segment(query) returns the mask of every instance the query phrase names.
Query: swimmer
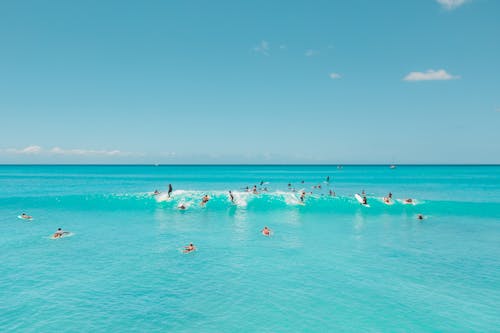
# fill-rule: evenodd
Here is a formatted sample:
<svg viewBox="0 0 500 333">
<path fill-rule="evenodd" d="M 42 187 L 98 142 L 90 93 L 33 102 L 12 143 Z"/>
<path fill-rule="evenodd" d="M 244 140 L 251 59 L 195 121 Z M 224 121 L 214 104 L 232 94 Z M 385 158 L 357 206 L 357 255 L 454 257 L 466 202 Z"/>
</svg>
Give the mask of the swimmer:
<svg viewBox="0 0 500 333">
<path fill-rule="evenodd" d="M 232 203 L 234 203 L 234 197 L 231 190 L 229 192 L 229 196 Z"/>
<path fill-rule="evenodd" d="M 254 194 L 258 194 L 256 185 L 254 185 L 252 192 Z"/>
<path fill-rule="evenodd" d="M 288 188 L 291 188 L 292 184 L 290 183 L 288 183 Z"/>
<path fill-rule="evenodd" d="M 265 225 L 264 229 L 261 230 L 262 235 L 266 236 L 270 236 L 271 234 L 271 230 L 266 226 Z"/>
<path fill-rule="evenodd" d="M 183 210 L 185 210 L 187 208 L 182 202 L 178 207 L 178 209 Z"/>
<path fill-rule="evenodd" d="M 155 190 L 153 194 L 153 195 L 157 195 L 161 193 L 157 190 Z"/>
<path fill-rule="evenodd" d="M 21 216 L 21 218 L 29 220 L 30 219 L 32 219 L 32 216 L 30 216 L 24 213 L 22 213 Z"/>
<path fill-rule="evenodd" d="M 202 199 L 201 206 L 203 206 L 209 201 L 210 197 L 207 195 L 205 195 Z"/>
<path fill-rule="evenodd" d="M 300 196 L 300 199 L 303 204 L 305 197 L 306 193 L 304 192 L 302 192 Z"/>
<path fill-rule="evenodd" d="M 191 242 L 189 245 L 184 247 L 183 253 L 188 253 L 192 252 L 196 250 L 196 248 Z"/>
<path fill-rule="evenodd" d="M 413 202 L 414 201 L 410 198 L 406 199 L 404 201 L 405 204 L 412 204 Z"/>
<path fill-rule="evenodd" d="M 417 217 L 418 220 L 423 220 L 424 218 L 422 214 L 418 214 Z"/>
<path fill-rule="evenodd" d="M 53 238 L 59 238 L 63 236 L 64 234 L 68 234 L 70 232 L 64 231 L 60 228 L 59 227 L 55 233 L 54 232 Z"/>
<path fill-rule="evenodd" d="M 173 185 L 169 184 L 168 193 L 168 195 L 169 199 L 173 190 L 172 186 Z"/>
</svg>

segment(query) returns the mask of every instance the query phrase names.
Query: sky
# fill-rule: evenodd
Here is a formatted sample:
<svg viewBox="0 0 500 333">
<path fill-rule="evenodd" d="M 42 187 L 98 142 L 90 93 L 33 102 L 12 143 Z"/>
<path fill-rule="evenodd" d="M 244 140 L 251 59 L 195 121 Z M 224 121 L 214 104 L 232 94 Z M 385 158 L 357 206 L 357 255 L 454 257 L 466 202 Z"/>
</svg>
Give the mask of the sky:
<svg viewBox="0 0 500 333">
<path fill-rule="evenodd" d="M 248 164 L 449 163 L 500 163 L 500 0 L 407 0 L 403 1 L 331 0 L 306 1 L 178 0 L 120 1 L 13 0 L 0 2 L 0 163 L 143 163 Z"/>
</svg>

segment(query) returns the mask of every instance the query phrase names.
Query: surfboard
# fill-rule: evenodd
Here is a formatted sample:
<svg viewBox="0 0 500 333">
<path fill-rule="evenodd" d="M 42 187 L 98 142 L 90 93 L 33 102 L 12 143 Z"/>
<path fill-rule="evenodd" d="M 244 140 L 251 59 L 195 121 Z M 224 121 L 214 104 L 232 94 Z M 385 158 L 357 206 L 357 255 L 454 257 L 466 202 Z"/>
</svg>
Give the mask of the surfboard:
<svg viewBox="0 0 500 333">
<path fill-rule="evenodd" d="M 366 207 L 370 207 L 370 205 L 368 204 L 364 204 L 363 198 L 358 194 L 356 192 L 355 196 L 356 200 L 362 205 Z"/>
<path fill-rule="evenodd" d="M 20 219 L 30 221 L 34 220 L 34 218 L 33 217 L 29 218 L 24 218 L 20 215 L 16 216 Z"/>
<path fill-rule="evenodd" d="M 54 237 L 54 235 L 50 236 L 51 239 L 58 239 L 63 238 L 70 237 L 74 235 L 72 232 L 67 232 L 63 233 L 60 237 Z"/>
</svg>

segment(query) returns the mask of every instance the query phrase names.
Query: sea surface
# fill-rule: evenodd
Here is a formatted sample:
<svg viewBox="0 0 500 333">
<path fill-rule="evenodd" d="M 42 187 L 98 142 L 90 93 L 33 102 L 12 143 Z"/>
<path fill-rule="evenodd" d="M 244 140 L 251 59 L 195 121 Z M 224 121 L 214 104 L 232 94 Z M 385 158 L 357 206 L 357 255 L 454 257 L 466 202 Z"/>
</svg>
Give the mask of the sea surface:
<svg viewBox="0 0 500 333">
<path fill-rule="evenodd" d="M 493 166 L 381 166 L 152 166 L 12 166 L 0 166 L 0 332 L 500 332 L 500 166 Z M 365 190 L 369 207 L 360 205 L 353 196 Z M 71 233 L 60 239 L 50 238 L 58 227 Z M 184 255 L 181 250 L 191 242 L 198 250 Z M 393 205 L 387 205 L 382 200 L 389 192 L 393 193 Z M 265 225 L 273 231 L 269 238 L 260 232 Z M 205 206 L 199 205 L 205 193 L 211 197 Z M 32 216 L 32 221 L 17 218 L 23 212 Z M 169 183 L 174 188 L 170 199 L 166 193 Z M 234 204 L 228 198 L 229 189 L 234 192 Z M 406 198 L 412 198 L 415 204 L 403 204 Z M 304 204 L 299 198 L 302 191 L 306 192 Z M 251 191 L 255 184 L 258 194 L 247 192 L 246 187 Z"/>
</svg>

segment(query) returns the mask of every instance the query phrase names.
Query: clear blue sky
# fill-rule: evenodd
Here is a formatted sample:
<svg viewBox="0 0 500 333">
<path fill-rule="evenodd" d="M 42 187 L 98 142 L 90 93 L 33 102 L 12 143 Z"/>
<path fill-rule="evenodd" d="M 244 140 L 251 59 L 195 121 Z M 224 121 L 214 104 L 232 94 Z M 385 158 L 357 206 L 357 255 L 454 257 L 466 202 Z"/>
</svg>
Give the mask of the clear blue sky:
<svg viewBox="0 0 500 333">
<path fill-rule="evenodd" d="M 19 1 L 0 1 L 0 163 L 500 163 L 500 0 L 318 1 L 204 1 L 200 0 L 180 1 Z"/>
</svg>

